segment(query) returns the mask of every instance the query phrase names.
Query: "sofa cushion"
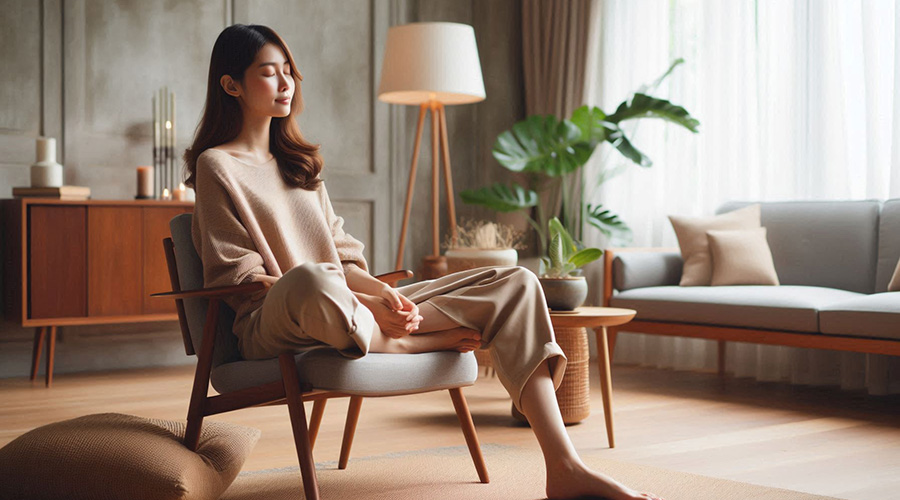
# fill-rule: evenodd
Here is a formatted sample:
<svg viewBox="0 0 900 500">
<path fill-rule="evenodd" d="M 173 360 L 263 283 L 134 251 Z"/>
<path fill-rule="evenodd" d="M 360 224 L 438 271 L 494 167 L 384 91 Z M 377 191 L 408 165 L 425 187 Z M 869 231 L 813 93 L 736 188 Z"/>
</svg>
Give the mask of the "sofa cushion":
<svg viewBox="0 0 900 500">
<path fill-rule="evenodd" d="M 763 285 L 778 286 L 779 282 L 774 266 L 770 249 L 766 240 L 766 228 L 761 227 L 752 229 L 720 231 L 707 231 L 710 251 L 712 258 L 712 271 L 711 286 L 743 285 Z"/>
<path fill-rule="evenodd" d="M 637 288 L 657 286 L 678 285 L 682 274 L 682 260 L 679 250 L 671 251 L 654 251 L 616 252 L 612 267 L 613 288 L 622 291 Z"/>
<path fill-rule="evenodd" d="M 635 309 L 639 320 L 676 322 L 806 332 L 819 332 L 817 311 L 826 306 L 859 297 L 861 294 L 836 289 L 801 286 L 781 286 L 777 287 L 755 286 L 689 287 L 667 286 L 634 289 L 619 293 L 611 299 L 611 306 Z"/>
<path fill-rule="evenodd" d="M 888 285 L 891 281 L 896 269 L 900 263 L 900 199 L 893 199 L 884 202 L 879 223 L 878 255 L 875 292 L 883 292 L 888 290 Z"/>
<path fill-rule="evenodd" d="M 706 231 L 711 230 L 731 230 L 755 228 L 760 227 L 760 209 L 758 205 L 753 205 L 727 213 L 709 217 L 691 217 L 670 215 L 669 218 L 677 237 L 683 259 L 683 272 L 680 282 L 680 286 L 706 286 L 710 284 L 712 272 L 712 264 Z"/>
<path fill-rule="evenodd" d="M 18 437 L 0 450 L 0 499 L 35 500 L 39 499 L 96 500 L 114 499 L 181 500 L 197 499 L 214 500 L 220 496 L 235 478 L 260 435 L 259 429 L 208 420 L 204 422 L 196 452 L 191 451 L 182 444 L 186 423 L 144 418 L 130 415 L 108 413 L 83 416 L 38 427 Z"/>
<path fill-rule="evenodd" d="M 833 201 L 771 202 L 761 203 L 761 223 L 767 230 L 768 242 L 772 252 L 777 274 L 782 285 L 799 285 L 834 288 L 862 293 L 872 293 L 876 292 L 875 277 L 876 263 L 878 259 L 878 227 L 881 202 L 871 201 Z M 730 202 L 719 208 L 718 213 L 728 212 L 750 204 L 746 202 Z M 892 266 L 880 289 L 885 290 Z M 892 265 L 900 258 L 899 254 L 892 260 Z"/>
<path fill-rule="evenodd" d="M 900 292 L 890 292 L 859 297 L 830 305 L 820 311 L 820 321 L 821 331 L 827 334 L 846 335 L 864 337 L 875 337 L 900 340 Z"/>
</svg>

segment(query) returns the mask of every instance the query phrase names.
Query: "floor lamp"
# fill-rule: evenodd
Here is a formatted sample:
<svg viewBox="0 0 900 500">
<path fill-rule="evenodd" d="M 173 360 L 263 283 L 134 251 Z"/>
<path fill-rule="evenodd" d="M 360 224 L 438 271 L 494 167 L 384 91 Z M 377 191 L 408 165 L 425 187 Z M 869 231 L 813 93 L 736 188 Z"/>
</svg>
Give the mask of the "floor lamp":
<svg viewBox="0 0 900 500">
<path fill-rule="evenodd" d="M 485 100 L 485 92 L 474 31 L 470 25 L 441 22 L 428 22 L 389 27 L 385 49 L 378 99 L 388 103 L 420 106 L 395 268 L 402 268 L 420 146 L 426 114 L 431 113 L 432 189 L 432 255 L 426 258 L 424 278 L 429 279 L 441 275 L 439 193 L 441 157 L 443 161 L 449 223 L 451 227 L 451 236 L 455 242 L 457 234 L 454 199 L 445 113 L 445 105 L 468 104 Z"/>
</svg>

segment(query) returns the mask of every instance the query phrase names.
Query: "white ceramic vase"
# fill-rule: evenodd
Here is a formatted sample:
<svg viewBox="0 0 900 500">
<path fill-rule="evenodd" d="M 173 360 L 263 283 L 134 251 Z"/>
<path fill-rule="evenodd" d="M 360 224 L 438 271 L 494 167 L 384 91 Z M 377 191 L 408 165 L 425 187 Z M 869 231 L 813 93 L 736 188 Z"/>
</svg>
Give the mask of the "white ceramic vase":
<svg viewBox="0 0 900 500">
<path fill-rule="evenodd" d="M 30 166 L 31 187 L 61 187 L 63 184 L 63 166 L 56 162 L 56 142 L 54 138 L 39 137 L 36 142 L 36 157 L 37 161 Z"/>
</svg>

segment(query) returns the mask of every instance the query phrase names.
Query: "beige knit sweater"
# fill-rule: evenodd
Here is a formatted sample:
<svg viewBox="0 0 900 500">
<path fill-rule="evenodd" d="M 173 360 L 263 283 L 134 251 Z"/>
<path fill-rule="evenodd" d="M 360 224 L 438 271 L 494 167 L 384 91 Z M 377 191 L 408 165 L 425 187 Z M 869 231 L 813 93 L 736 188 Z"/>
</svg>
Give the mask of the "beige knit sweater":
<svg viewBox="0 0 900 500">
<path fill-rule="evenodd" d="M 255 281 L 273 281 L 294 267 L 306 262 L 339 264 L 346 271 L 346 266 L 354 264 L 367 271 L 368 266 L 363 254 L 363 244 L 343 231 L 343 218 L 335 216 L 324 182 L 315 192 L 293 187 L 282 180 L 275 158 L 257 166 L 238 159 L 223 151 L 209 149 L 200 155 L 197 162 L 195 187 L 197 196 L 193 216 L 192 239 L 203 264 L 204 287 L 232 285 Z M 232 330 L 240 338 L 251 330 L 265 297 L 265 290 L 248 297 L 232 297 L 224 300 L 237 314 Z"/>
</svg>

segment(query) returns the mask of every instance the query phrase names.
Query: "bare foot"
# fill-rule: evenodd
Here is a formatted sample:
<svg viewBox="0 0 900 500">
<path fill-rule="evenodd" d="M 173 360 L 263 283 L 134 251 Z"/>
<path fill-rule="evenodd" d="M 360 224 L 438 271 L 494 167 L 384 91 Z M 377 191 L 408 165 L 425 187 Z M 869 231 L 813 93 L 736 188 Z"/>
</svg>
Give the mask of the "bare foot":
<svg viewBox="0 0 900 500">
<path fill-rule="evenodd" d="M 384 338 L 380 343 L 373 340 L 372 352 L 401 353 L 419 353 L 441 351 L 449 351 L 468 352 L 481 347 L 481 335 L 478 331 L 462 327 L 427 333 L 408 335 L 399 339 Z"/>
<path fill-rule="evenodd" d="M 555 500 L 585 498 L 600 498 L 608 500 L 663 500 L 662 498 L 650 493 L 642 493 L 635 491 L 607 476 L 589 469 L 583 463 L 571 464 L 560 461 L 547 471 L 547 485 L 546 492 L 549 499 Z"/>
</svg>

